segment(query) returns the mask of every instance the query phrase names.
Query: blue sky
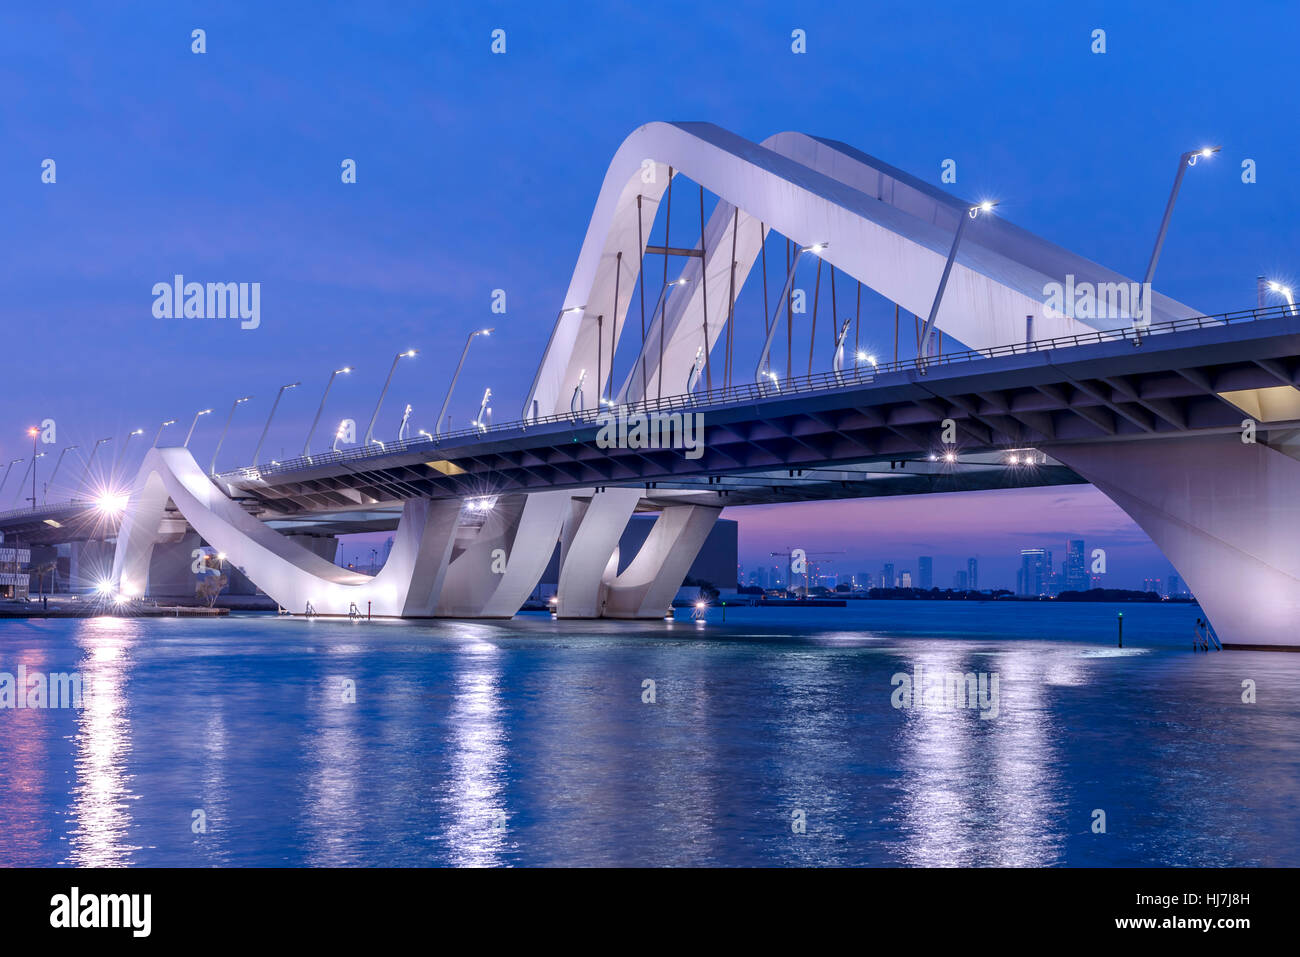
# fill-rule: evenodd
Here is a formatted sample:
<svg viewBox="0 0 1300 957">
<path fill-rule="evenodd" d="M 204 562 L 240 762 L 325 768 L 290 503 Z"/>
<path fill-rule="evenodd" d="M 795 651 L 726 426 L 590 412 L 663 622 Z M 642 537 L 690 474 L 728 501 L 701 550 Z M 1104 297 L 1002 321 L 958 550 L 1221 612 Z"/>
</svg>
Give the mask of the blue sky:
<svg viewBox="0 0 1300 957">
<path fill-rule="evenodd" d="M 195 434 L 195 453 L 209 456 L 231 400 L 251 392 L 256 399 L 237 414 L 221 460 L 229 466 L 249 458 L 278 385 L 304 381 L 282 404 L 267 447 L 271 457 L 300 447 L 329 370 L 350 363 L 358 373 L 338 383 L 325 419 L 367 418 L 394 352 L 412 345 L 423 354 L 400 369 L 378 431 L 392 433 L 406 401 L 418 427 L 429 428 L 468 330 L 493 323 L 499 334 L 475 346 L 458 388 L 452 421 L 470 419 L 485 386 L 497 393 L 499 416 L 516 412 L 566 287 L 607 162 L 628 132 L 650 120 L 706 119 L 755 140 L 788 128 L 840 139 L 938 185 L 942 160 L 958 161 L 958 195 L 1000 197 L 999 215 L 1125 274 L 1141 274 L 1181 150 L 1221 142 L 1225 150 L 1186 179 L 1155 285 L 1206 313 L 1254 305 L 1256 274 L 1299 279 L 1293 61 L 1286 43 L 1298 17 L 1288 4 L 766 4 L 489 4 L 381 4 L 79 4 L 72 12 L 7 7 L 0 15 L 0 188 L 5 387 L 0 392 L 0 457 L 30 455 L 23 428 L 53 417 L 62 443 L 82 445 L 176 417 L 182 433 L 196 409 L 217 407 Z M 1129 584 L 1169 568 L 1126 518 L 1088 488 L 994 494 L 992 515 L 1014 494 L 1022 544 L 1051 546 L 1058 535 L 1098 536 L 1123 527 L 1134 540 Z M 244 332 L 235 322 L 154 319 L 150 287 L 179 273 L 198 281 L 261 281 L 262 326 Z M 754 557 L 800 513 L 789 510 L 741 535 Z M 844 504 L 865 528 L 891 525 L 897 503 Z M 991 521 L 954 547 L 974 553 L 1007 529 Z M 507 315 L 490 314 L 492 289 L 507 289 Z M 358 183 L 340 183 L 342 159 L 357 160 Z M 492 29 L 506 30 L 507 54 L 489 53 Z M 792 29 L 806 30 L 808 53 L 790 53 Z M 1090 53 L 1091 31 L 1106 30 L 1107 53 Z M 191 53 L 192 29 L 206 30 L 207 53 Z M 41 183 L 43 159 L 57 161 L 57 183 Z M 1258 183 L 1241 183 L 1242 160 L 1257 163 Z M 862 559 L 912 561 L 908 556 L 862 552 Z"/>
</svg>

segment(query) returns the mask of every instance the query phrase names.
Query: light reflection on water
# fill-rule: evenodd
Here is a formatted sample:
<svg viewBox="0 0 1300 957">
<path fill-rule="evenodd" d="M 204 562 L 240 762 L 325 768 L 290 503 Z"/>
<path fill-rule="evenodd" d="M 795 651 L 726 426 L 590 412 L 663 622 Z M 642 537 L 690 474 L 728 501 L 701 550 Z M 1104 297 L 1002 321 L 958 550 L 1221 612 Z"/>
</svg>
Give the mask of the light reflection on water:
<svg viewBox="0 0 1300 957">
<path fill-rule="evenodd" d="M 217 622 L 105 619 L 0 624 L 0 671 L 81 670 L 93 688 L 83 711 L 0 710 L 0 863 L 104 865 L 874 864 L 939 866 L 1077 864 L 1300 864 L 1294 792 L 1300 765 L 1300 656 L 1233 652 L 1197 656 L 1184 649 L 1183 609 L 1155 609 L 1123 652 L 1110 645 L 1111 612 L 1070 640 L 1045 641 L 1021 607 L 1003 630 L 1024 637 L 962 640 L 910 636 L 916 622 L 854 621 L 858 610 L 801 619 L 728 609 L 729 625 L 549 621 L 382 623 L 281 621 L 251 616 Z M 998 673 L 998 717 L 981 721 L 978 709 L 894 709 L 890 676 L 922 666 L 928 674 Z M 1242 674 L 1260 682 L 1259 703 L 1240 704 Z M 1091 812 L 1107 809 L 1109 834 L 1091 834 Z M 206 834 L 191 829 L 195 808 L 206 814 Z M 655 702 L 643 701 L 643 680 L 655 681 Z M 803 812 L 806 834 L 791 829 L 794 812 Z M 355 701 L 345 700 L 345 681 L 355 682 Z"/>
</svg>

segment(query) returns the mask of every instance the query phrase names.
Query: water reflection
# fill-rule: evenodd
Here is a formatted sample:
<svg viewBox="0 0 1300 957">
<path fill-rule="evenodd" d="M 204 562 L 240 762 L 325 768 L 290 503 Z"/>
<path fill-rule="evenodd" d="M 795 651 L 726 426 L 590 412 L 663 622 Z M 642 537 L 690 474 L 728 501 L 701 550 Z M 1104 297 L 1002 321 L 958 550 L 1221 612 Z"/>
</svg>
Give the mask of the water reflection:
<svg viewBox="0 0 1300 957">
<path fill-rule="evenodd" d="M 944 674 L 995 673 L 999 676 L 997 710 L 985 709 L 990 717 L 982 720 L 980 707 L 920 707 L 905 710 L 900 745 L 903 788 L 900 817 L 908 837 L 898 848 L 905 863 L 924 866 L 1040 866 L 1054 861 L 1061 841 L 1052 793 L 1054 753 L 1043 694 L 1042 652 L 1017 649 L 992 655 L 931 646 L 908 657 L 923 670 L 923 684 L 928 688 Z"/>
<path fill-rule="evenodd" d="M 130 619 L 104 618 L 89 619 L 78 633 L 83 658 L 79 666 L 86 690 L 83 709 L 79 712 L 76 745 L 76 781 L 72 794 L 72 826 L 68 862 L 79 867 L 119 866 L 130 862 L 132 852 L 139 850 L 127 840 L 131 824 L 129 802 L 133 799 L 127 769 L 132 743 L 126 691 L 138 623 Z"/>
<path fill-rule="evenodd" d="M 493 643 L 471 639 L 458 648 L 453 665 L 455 688 L 449 715 L 451 776 L 448 788 L 441 801 L 450 824 L 444 836 L 454 865 L 484 866 L 499 863 L 510 826 L 502 793 L 506 751 L 500 685 L 503 652 Z"/>
</svg>

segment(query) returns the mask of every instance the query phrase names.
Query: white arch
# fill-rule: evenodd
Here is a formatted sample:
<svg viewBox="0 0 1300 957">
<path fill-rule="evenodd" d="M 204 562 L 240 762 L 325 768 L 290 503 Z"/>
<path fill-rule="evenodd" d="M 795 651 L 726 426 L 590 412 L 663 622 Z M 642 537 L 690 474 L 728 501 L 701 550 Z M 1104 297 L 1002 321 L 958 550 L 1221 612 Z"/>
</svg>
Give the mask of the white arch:
<svg viewBox="0 0 1300 957">
<path fill-rule="evenodd" d="M 759 250 L 758 221 L 801 244 L 830 243 L 822 258 L 909 311 L 927 316 L 957 222 L 969 204 L 847 146 L 795 133 L 779 133 L 760 146 L 707 123 L 651 123 L 633 132 L 619 148 L 607 172 L 565 300 L 567 307 L 585 307 L 560 316 L 525 407 L 547 415 L 565 412 L 584 369 L 589 408 L 609 374 L 610 341 L 622 337 L 639 264 L 638 215 L 647 234 L 668 182 L 669 166 L 721 197 L 705 232 L 706 259 L 691 258 L 681 275 L 693 281 L 669 300 L 663 393 L 679 394 L 703 336 L 701 269 L 706 277 L 710 307 L 710 349 L 723 329 L 729 292 L 733 211 L 739 207 L 736 289 L 740 290 Z M 1068 335 L 1119 325 L 1113 318 L 1091 323 L 1050 314 L 1044 305 L 1043 285 L 1051 281 L 1128 282 L 1124 277 L 993 217 L 982 217 L 969 226 L 935 325 L 975 349 L 1001 345 L 1024 338 L 1026 315 L 1035 316 L 1034 338 Z M 1152 322 L 1196 314 L 1195 310 L 1157 294 Z M 640 373 L 626 380 L 619 397 L 630 401 L 640 397 Z M 646 280 L 647 314 L 658 297 L 659 280 Z M 648 364 L 647 381 L 657 376 L 657 347 Z M 604 316 L 599 347 L 596 317 Z M 647 343 L 657 344 L 656 333 L 647 329 Z"/>
<path fill-rule="evenodd" d="M 432 614 L 440 595 L 460 514 L 460 500 L 433 501 L 420 499 L 406 501 L 389 558 L 380 572 L 372 577 L 340 568 L 264 524 L 222 493 L 185 448 L 154 448 L 144 458 L 119 530 L 112 580 L 125 595 L 142 595 L 147 588 L 149 564 L 169 499 L 199 535 L 285 609 L 302 614 L 309 603 L 320 614 L 346 615 L 354 602 L 360 612 L 383 616 L 419 616 Z"/>
</svg>

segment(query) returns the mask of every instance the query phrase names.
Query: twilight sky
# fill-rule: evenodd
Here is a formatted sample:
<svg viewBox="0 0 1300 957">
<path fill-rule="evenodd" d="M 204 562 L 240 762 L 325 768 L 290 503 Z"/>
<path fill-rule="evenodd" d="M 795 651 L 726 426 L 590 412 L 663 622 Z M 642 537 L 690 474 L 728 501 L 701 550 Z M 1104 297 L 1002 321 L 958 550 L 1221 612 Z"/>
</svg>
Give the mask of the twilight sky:
<svg viewBox="0 0 1300 957">
<path fill-rule="evenodd" d="M 348 416 L 365 423 L 395 351 L 415 346 L 423 354 L 400 367 L 376 434 L 392 435 L 407 401 L 416 427 L 429 429 L 468 330 L 492 323 L 498 335 L 475 344 L 452 406 L 453 423 L 471 419 L 486 385 L 497 394 L 498 419 L 514 417 L 560 305 L 606 165 L 625 135 L 655 119 L 707 119 L 755 140 L 788 128 L 840 139 L 938 185 L 942 160 L 957 160 L 959 197 L 999 197 L 999 215 L 1125 274 L 1141 275 L 1181 150 L 1221 142 L 1225 150 L 1187 177 L 1157 277 L 1159 289 L 1207 313 L 1254 305 L 1256 275 L 1298 279 L 1293 68 L 1286 43 L 1298 19 L 1292 4 L 968 4 L 563 4 L 319 4 L 287 11 L 270 4 L 80 3 L 73 12 L 10 5 L 0 12 L 0 188 L 5 388 L 0 391 L 0 461 L 31 455 L 24 428 L 47 417 L 57 421 L 57 448 L 144 428 L 129 457 L 134 462 L 163 419 L 179 419 L 163 437 L 179 443 L 197 409 L 216 407 L 195 432 L 195 454 L 206 463 L 234 397 L 255 396 L 236 413 L 220 464 L 247 461 L 280 384 L 304 382 L 282 402 L 266 448 L 272 458 L 300 448 L 329 371 L 350 363 L 358 372 L 335 385 L 323 429 Z M 939 584 L 968 553 L 1011 567 L 1020 546 L 1063 548 L 1066 537 L 1116 541 L 1115 585 L 1171 570 L 1138 529 L 1090 487 L 737 510 L 744 563 L 751 564 L 798 535 L 849 551 L 845 565 L 914 567 L 916 554 L 934 554 Z M 152 285 L 180 273 L 195 281 L 260 281 L 262 323 L 154 318 Z M 863 339 L 886 352 L 893 311 L 873 298 L 864 303 Z M 694 243 L 698 195 L 683 187 L 674 199 L 674 241 Z M 762 291 L 745 290 L 737 322 L 757 323 Z M 495 288 L 507 290 L 507 314 L 489 313 Z M 790 52 L 792 29 L 807 31 L 807 54 Z M 191 53 L 192 29 L 206 29 L 207 53 Z M 340 183 L 343 159 L 357 161 L 357 183 Z M 507 53 L 489 52 L 494 28 L 506 30 Z M 1089 52 L 1095 28 L 1106 30 L 1107 53 Z M 1258 183 L 1241 183 L 1241 162 L 1257 163 Z M 41 183 L 44 159 L 56 160 L 57 182 Z"/>
</svg>

